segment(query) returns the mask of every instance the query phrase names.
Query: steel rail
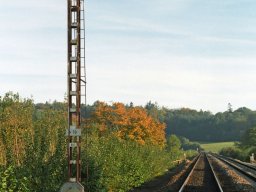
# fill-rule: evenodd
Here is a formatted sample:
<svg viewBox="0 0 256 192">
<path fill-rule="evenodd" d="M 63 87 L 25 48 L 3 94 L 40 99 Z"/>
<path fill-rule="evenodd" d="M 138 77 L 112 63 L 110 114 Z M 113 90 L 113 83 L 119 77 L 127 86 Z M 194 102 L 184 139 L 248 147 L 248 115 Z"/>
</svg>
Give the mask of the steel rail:
<svg viewBox="0 0 256 192">
<path fill-rule="evenodd" d="M 256 166 L 252 165 L 248 163 L 237 160 L 238 159 L 233 159 L 229 157 L 225 157 L 220 155 L 222 157 L 232 161 L 239 164 L 251 169 L 256 171 Z"/>
<path fill-rule="evenodd" d="M 196 168 L 200 159 L 200 158 L 205 154 L 201 153 L 198 158 L 192 169 L 184 182 L 179 190 L 179 192 L 183 192 L 185 188 L 188 183 L 188 182 L 193 175 L 194 171 Z M 223 192 L 223 190 L 217 177 L 210 162 L 209 163 L 209 159 L 208 159 L 206 154 L 206 159 L 208 164 L 209 164 L 211 170 L 211 174 L 212 173 L 214 177 L 214 182 L 215 180 L 218 190 L 218 192 Z"/>
<path fill-rule="evenodd" d="M 187 184 L 190 178 L 193 173 L 194 170 L 198 163 L 200 158 L 203 154 L 201 153 L 202 154 L 198 155 L 196 162 L 193 167 L 189 174 L 188 175 L 186 179 L 179 190 L 179 192 L 182 192 L 185 187 Z"/>
<path fill-rule="evenodd" d="M 209 163 L 211 170 L 214 176 L 216 182 L 218 186 L 219 191 L 222 192 L 223 192 L 223 190 L 221 186 L 220 182 L 213 168 L 213 167 L 208 158 L 208 155 L 206 155 L 207 162 Z"/>
<path fill-rule="evenodd" d="M 235 164 L 235 162 L 231 163 L 233 162 L 229 162 L 232 160 L 228 160 L 222 157 L 216 155 L 212 155 L 216 158 L 227 164 L 232 167 L 240 173 L 246 176 L 255 182 L 256 182 L 256 175 L 252 173 L 247 171 Z M 250 169 L 252 168 L 246 167 Z M 254 169 L 253 171 L 255 171 Z"/>
<path fill-rule="evenodd" d="M 167 190 L 168 186 L 168 183 L 159 189 L 154 192 L 161 192 Z M 200 155 L 199 154 L 193 158 L 191 162 L 191 165 L 189 167 L 192 165 L 194 164 L 192 163 L 195 163 L 199 157 Z M 183 159 L 179 160 L 172 161 L 172 163 L 176 163 L 177 162 L 179 163 L 185 160 Z"/>
</svg>

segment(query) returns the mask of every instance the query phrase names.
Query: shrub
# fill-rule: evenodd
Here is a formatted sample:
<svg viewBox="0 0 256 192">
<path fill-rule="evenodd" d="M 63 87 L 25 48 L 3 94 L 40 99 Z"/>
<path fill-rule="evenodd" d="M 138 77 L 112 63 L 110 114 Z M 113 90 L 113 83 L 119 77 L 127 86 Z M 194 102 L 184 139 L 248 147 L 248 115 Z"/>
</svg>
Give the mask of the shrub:
<svg viewBox="0 0 256 192">
<path fill-rule="evenodd" d="M 90 161 L 92 165 L 90 173 L 91 174 L 88 187 L 96 191 L 100 191 L 99 188 L 100 186 L 101 191 L 126 191 L 132 188 L 140 185 L 146 181 L 149 180 L 158 175 L 163 174 L 166 169 L 170 168 L 171 164 L 171 160 L 172 156 L 164 150 L 159 147 L 150 145 L 141 145 L 131 141 L 127 141 L 119 140 L 113 137 L 102 137 L 97 140 L 95 140 L 90 143 L 89 154 Z M 97 177 L 97 181 L 91 181 Z M 101 169 L 101 172 L 97 171 L 97 170 Z"/>
<path fill-rule="evenodd" d="M 15 172 L 15 168 L 12 166 L 8 166 L 10 167 L 5 168 L 5 171 L 2 167 L 2 171 L 0 173 L 0 191 L 7 192 L 17 192 L 15 191 L 22 192 L 30 192 L 29 187 L 28 189 L 28 184 L 29 182 L 27 178 L 23 176 L 24 177 L 18 178 L 16 173 Z"/>
<path fill-rule="evenodd" d="M 230 157 L 238 159 L 244 159 L 244 154 L 243 156 L 242 150 L 236 147 L 226 147 L 222 149 L 221 150 L 219 153 L 219 154 Z"/>
</svg>

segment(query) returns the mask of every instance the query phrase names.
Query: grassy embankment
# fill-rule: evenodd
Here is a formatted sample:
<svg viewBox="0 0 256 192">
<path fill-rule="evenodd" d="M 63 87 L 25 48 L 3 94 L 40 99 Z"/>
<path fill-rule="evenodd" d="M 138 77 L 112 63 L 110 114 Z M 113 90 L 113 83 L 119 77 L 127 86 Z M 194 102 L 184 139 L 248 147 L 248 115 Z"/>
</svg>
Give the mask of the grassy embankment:
<svg viewBox="0 0 256 192">
<path fill-rule="evenodd" d="M 234 143 L 236 142 L 224 142 L 210 143 L 206 143 L 200 142 L 201 147 L 206 151 L 211 152 L 218 153 L 222 148 L 226 147 L 230 147 L 234 146 Z"/>
</svg>

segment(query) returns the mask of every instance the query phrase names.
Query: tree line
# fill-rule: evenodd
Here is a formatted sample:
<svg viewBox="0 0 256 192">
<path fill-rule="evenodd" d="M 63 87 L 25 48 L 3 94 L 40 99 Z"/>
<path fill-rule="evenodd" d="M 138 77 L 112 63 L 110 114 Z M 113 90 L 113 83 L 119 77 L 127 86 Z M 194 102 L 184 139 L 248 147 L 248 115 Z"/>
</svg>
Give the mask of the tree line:
<svg viewBox="0 0 256 192">
<path fill-rule="evenodd" d="M 150 102 L 144 107 L 148 109 L 149 113 L 156 117 L 158 117 L 162 122 L 166 123 L 166 132 L 167 136 L 173 134 L 185 137 L 193 141 L 217 142 L 224 141 L 240 141 L 245 132 L 249 129 L 256 126 L 256 111 L 251 110 L 245 107 L 242 107 L 234 111 L 232 109 L 230 105 L 226 112 L 219 112 L 214 114 L 209 111 L 199 111 L 187 108 L 175 109 L 169 109 L 164 107 L 160 107 L 155 103 Z"/>
<path fill-rule="evenodd" d="M 239 108 L 233 111 L 230 104 L 225 112 L 219 112 L 214 114 L 209 111 L 205 111 L 201 110 L 199 111 L 187 108 L 174 109 L 170 109 L 166 107 L 161 107 L 156 103 L 149 102 L 144 106 L 142 106 L 152 118 L 157 119 L 166 125 L 166 138 L 168 138 L 172 133 L 181 137 L 185 137 L 193 141 L 217 142 L 226 141 L 240 141 L 244 133 L 249 129 L 256 126 L 256 112 L 248 108 L 244 107 Z M 87 106 L 87 111 L 86 116 L 89 117 L 96 106 L 97 102 L 93 104 Z M 132 103 L 126 105 L 126 107 L 134 106 Z"/>
</svg>

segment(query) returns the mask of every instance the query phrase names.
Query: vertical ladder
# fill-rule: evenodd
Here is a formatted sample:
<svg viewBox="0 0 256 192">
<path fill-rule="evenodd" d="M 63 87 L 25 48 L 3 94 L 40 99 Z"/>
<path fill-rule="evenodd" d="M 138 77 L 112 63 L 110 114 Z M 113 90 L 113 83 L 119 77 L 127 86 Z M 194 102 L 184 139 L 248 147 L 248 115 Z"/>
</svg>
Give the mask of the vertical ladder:
<svg viewBox="0 0 256 192">
<path fill-rule="evenodd" d="M 81 53 L 80 57 L 81 65 L 81 100 L 81 106 L 85 105 L 84 106 L 84 108 L 85 110 L 86 104 L 86 70 L 85 53 L 85 0 L 81 0 L 80 17 L 80 41 L 81 45 L 80 47 Z M 85 115 L 85 111 L 84 111 L 84 115 Z M 86 135 L 87 137 L 87 134 Z"/>
<path fill-rule="evenodd" d="M 85 90 L 86 86 L 85 71 L 85 33 L 84 4 L 84 0 L 68 0 L 68 65 L 68 125 L 68 129 L 66 134 L 68 138 L 68 181 L 77 183 L 81 182 L 81 127 L 82 123 L 81 110 L 81 106 L 84 101 L 85 105 Z"/>
</svg>

